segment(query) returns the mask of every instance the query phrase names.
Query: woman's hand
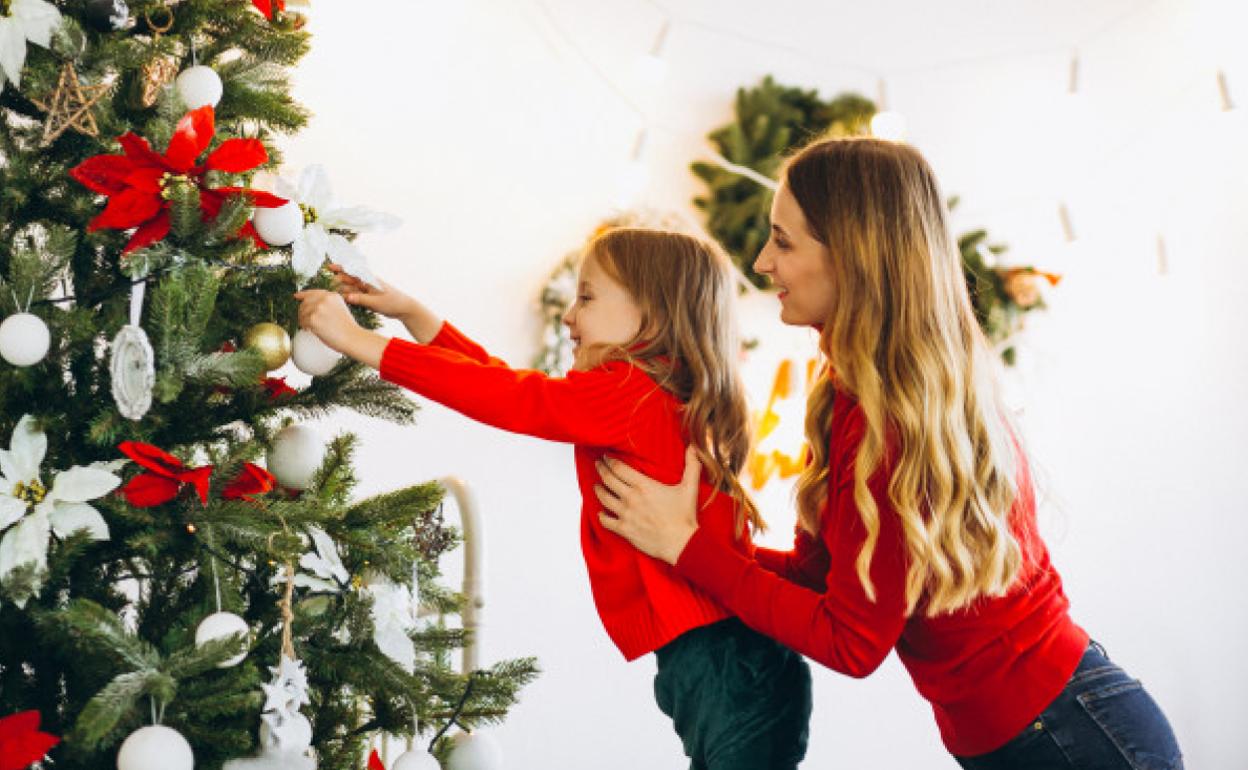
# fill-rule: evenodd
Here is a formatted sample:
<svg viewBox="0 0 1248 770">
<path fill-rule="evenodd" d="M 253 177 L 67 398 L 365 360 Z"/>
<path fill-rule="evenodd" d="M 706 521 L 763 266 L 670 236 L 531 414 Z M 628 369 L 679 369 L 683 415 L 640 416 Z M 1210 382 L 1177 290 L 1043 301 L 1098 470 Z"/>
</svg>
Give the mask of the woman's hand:
<svg viewBox="0 0 1248 770">
<path fill-rule="evenodd" d="M 599 518 L 605 528 L 625 538 L 643 553 L 674 565 L 698 526 L 696 513 L 699 478 L 702 470 L 693 448 L 686 451 L 686 466 L 681 482 L 673 487 L 660 483 L 619 461 L 603 457 L 596 465 L 602 482 L 593 488 L 602 506 L 615 515 L 600 511 Z"/>
</svg>

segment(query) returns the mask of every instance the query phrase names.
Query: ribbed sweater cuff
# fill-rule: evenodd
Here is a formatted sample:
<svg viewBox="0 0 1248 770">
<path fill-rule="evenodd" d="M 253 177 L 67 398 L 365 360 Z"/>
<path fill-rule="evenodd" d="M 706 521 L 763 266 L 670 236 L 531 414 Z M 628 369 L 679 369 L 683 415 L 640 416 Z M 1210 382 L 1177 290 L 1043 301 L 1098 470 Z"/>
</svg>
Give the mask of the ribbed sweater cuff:
<svg viewBox="0 0 1248 770">
<path fill-rule="evenodd" d="M 717 540 L 707 527 L 699 527 L 686 545 L 674 567 L 678 574 L 705 591 L 722 604 L 732 610 L 731 600 L 741 579 L 752 564 L 751 560 L 727 544 Z"/>
</svg>

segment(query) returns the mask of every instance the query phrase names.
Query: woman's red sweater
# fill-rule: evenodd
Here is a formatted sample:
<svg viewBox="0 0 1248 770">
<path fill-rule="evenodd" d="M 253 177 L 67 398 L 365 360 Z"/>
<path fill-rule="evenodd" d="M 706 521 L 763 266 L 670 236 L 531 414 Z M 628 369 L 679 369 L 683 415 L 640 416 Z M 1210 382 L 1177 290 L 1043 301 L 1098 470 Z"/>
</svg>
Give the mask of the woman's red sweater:
<svg viewBox="0 0 1248 770">
<path fill-rule="evenodd" d="M 877 600 L 867 598 L 855 565 L 866 534 L 853 495 L 853 463 L 866 428 L 863 412 L 849 395 L 838 394 L 830 431 L 829 493 L 817 539 L 799 529 L 794 550 L 782 552 L 758 548 L 754 559 L 722 545 L 712 533 L 698 529 L 677 561 L 677 572 L 705 590 L 752 627 L 831 669 L 859 678 L 870 674 L 894 648 L 918 690 L 931 703 L 944 744 L 954 755 L 969 756 L 990 752 L 1012 739 L 1058 695 L 1074 671 L 1088 643 L 1088 636 L 1068 615 L 1069 602 L 1036 527 L 1034 492 L 1025 459 L 1020 462 L 1017 499 L 1010 518 L 1023 552 L 1024 565 L 1015 585 L 1002 597 L 981 599 L 965 610 L 925 617 L 922 604 L 908 618 L 905 612 L 906 553 L 900 519 L 885 493 L 891 469 L 884 463 L 868 484 L 879 510 L 879 536 L 870 570 Z"/>
</svg>

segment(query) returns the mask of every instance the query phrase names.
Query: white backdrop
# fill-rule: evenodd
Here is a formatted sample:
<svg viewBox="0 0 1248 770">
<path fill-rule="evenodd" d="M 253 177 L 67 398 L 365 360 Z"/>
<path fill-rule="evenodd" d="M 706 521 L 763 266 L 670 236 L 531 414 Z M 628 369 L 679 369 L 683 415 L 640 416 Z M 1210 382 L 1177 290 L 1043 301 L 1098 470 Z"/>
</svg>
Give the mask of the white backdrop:
<svg viewBox="0 0 1248 770">
<path fill-rule="evenodd" d="M 637 202 L 687 212 L 699 186 L 686 167 L 707 154 L 702 135 L 730 119 L 734 90 L 773 73 L 781 83 L 876 96 L 883 77 L 889 106 L 907 115 L 911 140 L 934 164 L 948 192 L 962 195 L 958 230 L 984 225 L 1015 257 L 1066 275 L 1030 328 L 1012 382 L 1047 493 L 1041 520 L 1079 621 L 1164 704 L 1193 768 L 1247 768 L 1248 664 L 1241 652 L 1248 625 L 1244 452 L 1248 407 L 1244 406 L 1248 205 L 1248 58 L 1240 41 L 1246 14 L 1239 0 L 1097 0 L 814 2 L 733 0 L 458 0 L 450 3 L 317 0 L 311 12 L 314 49 L 297 72 L 296 96 L 316 113 L 310 127 L 285 145 L 290 169 L 324 162 L 342 202 L 374 205 L 407 220 L 398 232 L 361 238 L 377 272 L 417 295 L 515 365 L 528 364 L 540 332 L 535 297 L 548 272 L 615 203 L 640 128 L 650 127 L 641 162 L 650 176 Z M 342 415 L 328 424 L 360 433 L 362 494 L 454 473 L 472 484 L 486 517 L 488 557 L 483 661 L 535 654 L 545 671 L 496 734 L 511 768 L 683 768 L 679 743 L 651 697 L 652 658 L 626 665 L 599 628 L 578 549 L 578 499 L 570 448 L 496 432 L 430 404 L 413 429 Z M 874 676 L 859 682 L 817 669 L 814 730 L 805 767 L 949 768 L 928 710 L 893 657 Z M 666 19 L 667 77 L 655 86 L 640 78 L 635 59 L 651 49 Z M 768 493 L 766 511 L 781 541 L 793 518 L 782 492 Z M 1239 110 L 1220 111 L 1216 69 L 1221 67 Z M 1056 215 L 1059 201 L 1067 205 L 1078 240 L 1066 244 Z M 1072 49 L 1080 51 L 1078 95 L 1066 94 Z M 1164 237 L 1169 269 L 1158 270 L 1157 236 Z"/>
</svg>

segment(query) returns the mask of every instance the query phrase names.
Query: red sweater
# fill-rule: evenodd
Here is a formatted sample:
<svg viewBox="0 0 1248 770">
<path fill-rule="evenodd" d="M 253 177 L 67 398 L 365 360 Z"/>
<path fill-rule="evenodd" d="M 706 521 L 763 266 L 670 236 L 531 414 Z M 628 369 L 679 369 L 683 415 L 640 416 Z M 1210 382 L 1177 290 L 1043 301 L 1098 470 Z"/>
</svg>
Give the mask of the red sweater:
<svg viewBox="0 0 1248 770">
<path fill-rule="evenodd" d="M 566 378 L 549 377 L 537 371 L 515 370 L 494 358 L 447 322 L 428 346 L 393 338 L 382 353 L 380 376 L 484 423 L 513 432 L 574 444 L 575 466 L 582 496 L 581 543 L 595 604 L 608 635 L 629 661 L 656 649 L 689 630 L 730 616 L 719 604 L 675 574 L 673 568 L 634 549 L 627 541 L 602 527 L 597 514 L 602 509 L 592 490 L 599 479 L 594 463 L 606 453 L 663 482 L 675 485 L 683 473 L 686 439 L 681 428 L 681 403 L 638 368 L 624 362 L 612 362 L 588 372 L 570 372 Z M 699 521 L 706 538 L 723 552 L 749 558 L 754 550 L 748 538 L 734 539 L 734 506 L 730 496 L 712 491 L 704 482 L 699 501 L 714 497 L 709 506 L 699 506 Z"/>
<path fill-rule="evenodd" d="M 982 599 L 966 610 L 926 618 L 921 605 L 910 618 L 905 616 L 904 581 L 907 561 L 900 521 L 885 492 L 891 468 L 882 467 L 869 484 L 880 513 L 880 531 L 870 571 L 878 601 L 868 600 L 854 565 L 866 534 L 853 498 L 853 463 L 865 429 L 865 417 L 853 399 L 839 394 L 830 431 L 829 495 L 817 540 L 799 529 L 794 551 L 782 552 L 759 548 L 754 560 L 723 546 L 712 534 L 698 530 L 679 557 L 676 571 L 709 592 L 749 625 L 830 668 L 857 678 L 867 676 L 895 649 L 920 693 L 931 703 L 946 748 L 955 755 L 972 756 L 995 750 L 1017 734 L 1058 695 L 1075 669 L 1088 643 L 1088 635 L 1069 618 L 1067 597 L 1036 528 L 1033 490 L 1025 461 L 1020 465 L 1018 498 L 1010 517 L 1024 554 L 1024 565 L 1015 586 L 1003 597 Z"/>
</svg>

